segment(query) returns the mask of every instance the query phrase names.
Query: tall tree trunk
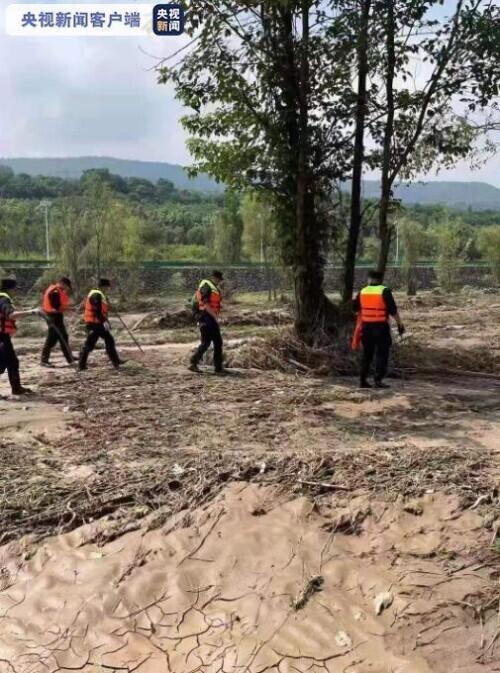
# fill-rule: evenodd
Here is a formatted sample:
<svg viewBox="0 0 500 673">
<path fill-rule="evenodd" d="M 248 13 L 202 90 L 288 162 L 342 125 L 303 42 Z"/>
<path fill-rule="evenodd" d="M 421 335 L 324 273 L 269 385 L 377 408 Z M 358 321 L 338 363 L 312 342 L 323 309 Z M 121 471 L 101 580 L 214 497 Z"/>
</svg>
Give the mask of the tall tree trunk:
<svg viewBox="0 0 500 673">
<path fill-rule="evenodd" d="M 351 301 L 354 287 L 355 267 L 358 243 L 362 222 L 362 178 L 364 155 L 364 140 L 367 99 L 368 53 L 368 30 L 370 18 L 371 0 L 361 0 L 360 13 L 360 26 L 357 50 L 358 88 L 355 118 L 356 122 L 355 131 L 351 200 L 350 224 L 347 245 L 344 273 L 342 296 L 343 303 L 347 304 Z"/>
<path fill-rule="evenodd" d="M 283 123 L 287 130 L 289 146 L 290 181 L 284 186 L 290 195 L 290 202 L 296 206 L 285 211 L 282 217 L 288 217 L 290 226 L 294 232 L 293 244 L 289 247 L 287 260 L 293 268 L 296 304 L 296 319 L 295 324 L 298 335 L 306 341 L 312 341 L 320 326 L 324 325 L 324 316 L 328 303 L 323 289 L 324 263 L 322 256 L 322 228 L 316 212 L 314 175 L 311 166 L 309 130 L 310 60 L 310 8 L 313 0 L 301 0 L 302 35 L 299 44 L 295 35 L 296 28 L 291 4 L 270 2 L 266 9 L 276 17 L 277 38 L 273 45 L 273 37 L 269 26 L 267 26 L 271 47 L 283 50 L 283 57 L 278 67 L 282 81 L 283 111 Z"/>
<path fill-rule="evenodd" d="M 392 235 L 392 228 L 389 222 L 389 217 L 392 195 L 393 179 L 391 175 L 391 154 L 394 131 L 394 121 L 395 111 L 394 96 L 395 58 L 395 31 L 394 0 L 387 0 L 386 41 L 386 80 L 385 84 L 387 105 L 387 115 L 384 133 L 381 184 L 381 195 L 379 209 L 379 232 L 380 246 L 377 267 L 378 272 L 385 273 L 389 254 Z"/>
<path fill-rule="evenodd" d="M 326 301 L 323 288 L 324 275 L 321 251 L 321 233 L 315 208 L 314 195 L 314 186 L 311 174 L 309 130 L 309 104 L 310 82 L 309 57 L 309 39 L 310 33 L 309 20 L 310 0 L 302 0 L 302 39 L 300 45 L 300 59 L 298 76 L 299 132 L 296 201 L 297 255 L 295 269 L 296 313 L 296 330 L 307 341 L 311 341 L 318 327 L 322 325 Z"/>
<path fill-rule="evenodd" d="M 307 177 L 299 175 L 297 199 L 297 263 L 294 270 L 295 278 L 296 313 L 296 330 L 307 341 L 311 341 L 319 327 L 323 326 L 326 302 L 326 298 L 323 290 L 324 280 L 324 273 L 320 247 L 320 238 L 314 204 L 314 197 L 307 182 Z"/>
</svg>

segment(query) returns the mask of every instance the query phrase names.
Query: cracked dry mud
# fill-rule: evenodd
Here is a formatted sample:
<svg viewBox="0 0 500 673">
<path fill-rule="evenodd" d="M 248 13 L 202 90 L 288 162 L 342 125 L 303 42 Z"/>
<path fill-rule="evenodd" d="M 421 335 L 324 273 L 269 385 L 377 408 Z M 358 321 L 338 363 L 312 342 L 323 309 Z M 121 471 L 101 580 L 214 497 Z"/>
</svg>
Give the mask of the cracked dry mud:
<svg viewBox="0 0 500 673">
<path fill-rule="evenodd" d="M 186 374 L 182 365 L 188 346 L 152 347 L 143 357 L 127 352 L 132 359 L 119 376 L 109 370 L 100 352 L 84 380 L 65 368 L 39 372 L 33 343 L 20 339 L 29 385 L 40 379 L 36 397 L 27 401 L 0 401 L 2 500 L 0 510 L 0 673 L 115 672 L 171 673 L 492 673 L 500 670 L 500 556 L 497 533 L 500 516 L 498 494 L 500 427 L 500 388 L 494 380 L 459 378 L 395 382 L 391 393 L 359 393 L 351 380 L 303 379 L 279 373 L 244 371 L 227 379 Z"/>
</svg>

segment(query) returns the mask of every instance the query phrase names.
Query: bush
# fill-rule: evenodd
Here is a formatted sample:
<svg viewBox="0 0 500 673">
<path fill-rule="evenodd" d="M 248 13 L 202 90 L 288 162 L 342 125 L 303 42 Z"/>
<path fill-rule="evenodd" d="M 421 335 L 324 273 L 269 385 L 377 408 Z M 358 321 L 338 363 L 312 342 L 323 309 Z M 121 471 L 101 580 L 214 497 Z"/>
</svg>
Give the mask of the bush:
<svg viewBox="0 0 500 673">
<path fill-rule="evenodd" d="M 489 226 L 482 229 L 479 233 L 478 242 L 479 248 L 483 257 L 489 263 L 494 282 L 498 285 L 500 285 L 500 226 Z"/>
<path fill-rule="evenodd" d="M 179 271 L 173 273 L 170 279 L 169 283 L 169 287 L 174 290 L 180 291 L 184 291 L 186 288 L 186 281 L 185 277 L 183 273 Z"/>
<path fill-rule="evenodd" d="M 464 247 L 467 243 L 463 238 L 459 227 L 453 224 L 446 224 L 436 229 L 435 233 L 438 243 L 438 247 L 439 253 L 436 273 L 439 285 L 447 292 L 456 290 L 460 285 L 460 270 L 465 258 L 464 251 Z"/>
</svg>

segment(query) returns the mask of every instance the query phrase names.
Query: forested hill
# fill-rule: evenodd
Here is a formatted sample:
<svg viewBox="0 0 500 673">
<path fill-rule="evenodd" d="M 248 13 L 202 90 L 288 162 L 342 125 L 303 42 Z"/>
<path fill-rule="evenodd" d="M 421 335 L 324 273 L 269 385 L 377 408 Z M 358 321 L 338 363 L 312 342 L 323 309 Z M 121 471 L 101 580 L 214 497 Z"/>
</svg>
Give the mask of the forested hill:
<svg viewBox="0 0 500 673">
<path fill-rule="evenodd" d="M 444 204 L 451 208 L 463 210 L 470 208 L 474 210 L 500 210 L 500 189 L 486 183 L 478 182 L 446 181 L 432 181 L 424 183 L 416 183 L 409 185 L 397 185 L 394 195 L 406 204 L 419 204 L 423 205 Z M 365 181 L 364 186 L 364 198 L 376 198 L 379 194 L 377 181 Z"/>
<path fill-rule="evenodd" d="M 184 168 L 178 165 L 160 162 L 153 162 L 117 159 L 108 157 L 76 157 L 72 158 L 0 158 L 0 165 L 9 166 L 17 173 L 21 173 L 79 179 L 84 171 L 97 168 L 108 169 L 111 173 L 127 177 L 142 178 L 153 182 L 162 179 L 172 182 L 177 189 L 186 189 L 207 192 L 221 192 L 224 187 L 203 174 L 194 179 L 189 178 Z M 399 185 L 396 189 L 396 196 L 408 204 L 444 204 L 454 209 L 493 210 L 500 210 L 500 189 L 486 183 L 472 182 L 433 181 L 425 183 L 415 183 L 411 185 Z M 364 182 L 364 198 L 378 197 L 378 183 L 372 179 Z"/>
<path fill-rule="evenodd" d="M 109 157 L 92 157 L 59 158 L 0 158 L 0 165 L 11 167 L 16 174 L 23 173 L 30 175 L 40 175 L 70 179 L 78 179 L 85 171 L 93 169 L 107 169 L 112 173 L 126 178 L 129 177 L 145 179 L 153 182 L 162 179 L 172 182 L 177 189 L 184 189 L 208 192 L 222 192 L 224 188 L 206 175 L 201 175 L 193 179 L 189 178 L 186 171 L 182 166 L 168 163 L 117 159 Z"/>
</svg>

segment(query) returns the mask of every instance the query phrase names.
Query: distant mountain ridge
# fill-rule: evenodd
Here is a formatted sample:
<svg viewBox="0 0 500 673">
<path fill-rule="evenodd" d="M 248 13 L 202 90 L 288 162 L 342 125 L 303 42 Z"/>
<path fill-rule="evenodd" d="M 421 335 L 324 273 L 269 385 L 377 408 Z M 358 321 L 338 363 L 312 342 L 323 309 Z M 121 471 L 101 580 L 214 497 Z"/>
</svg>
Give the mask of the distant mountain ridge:
<svg viewBox="0 0 500 673">
<path fill-rule="evenodd" d="M 171 181 L 179 189 L 186 189 L 207 192 L 221 192 L 225 188 L 204 174 L 193 179 L 189 178 L 185 168 L 179 165 L 160 162 L 140 161 L 119 159 L 110 157 L 90 156 L 84 157 L 52 158 L 0 158 L 0 166 L 10 166 L 15 173 L 25 173 L 31 175 L 42 175 L 78 179 L 84 171 L 92 169 L 107 169 L 112 173 L 127 177 L 143 178 L 155 182 L 161 178 Z"/>
<path fill-rule="evenodd" d="M 122 176 L 143 178 L 155 182 L 161 178 L 169 180 L 179 189 L 187 189 L 208 192 L 220 192 L 225 188 L 205 174 L 191 180 L 187 174 L 186 169 L 179 165 L 160 162 L 118 159 L 110 157 L 85 156 L 62 158 L 0 158 L 0 165 L 10 166 L 16 173 L 26 173 L 30 175 L 45 175 L 66 178 L 79 178 L 83 171 L 95 168 L 107 168 L 111 172 Z M 441 203 L 456 209 L 491 210 L 500 210 L 500 189 L 489 184 L 481 182 L 449 181 L 433 181 L 424 183 L 418 182 L 409 185 L 403 184 L 397 186 L 395 192 L 396 197 L 401 199 L 403 203 L 428 205 Z M 374 198 L 378 196 L 379 183 L 375 180 L 365 180 L 363 189 L 365 198 Z"/>
<path fill-rule="evenodd" d="M 427 205 L 436 204 L 445 204 L 451 208 L 463 210 L 470 208 L 474 210 L 500 210 L 500 189 L 483 182 L 449 181 L 431 181 L 427 182 L 416 182 L 409 185 L 405 184 L 398 184 L 395 189 L 395 197 L 401 199 L 403 203 Z M 375 181 L 364 181 L 364 198 L 376 198 L 379 194 L 379 183 Z"/>
</svg>

